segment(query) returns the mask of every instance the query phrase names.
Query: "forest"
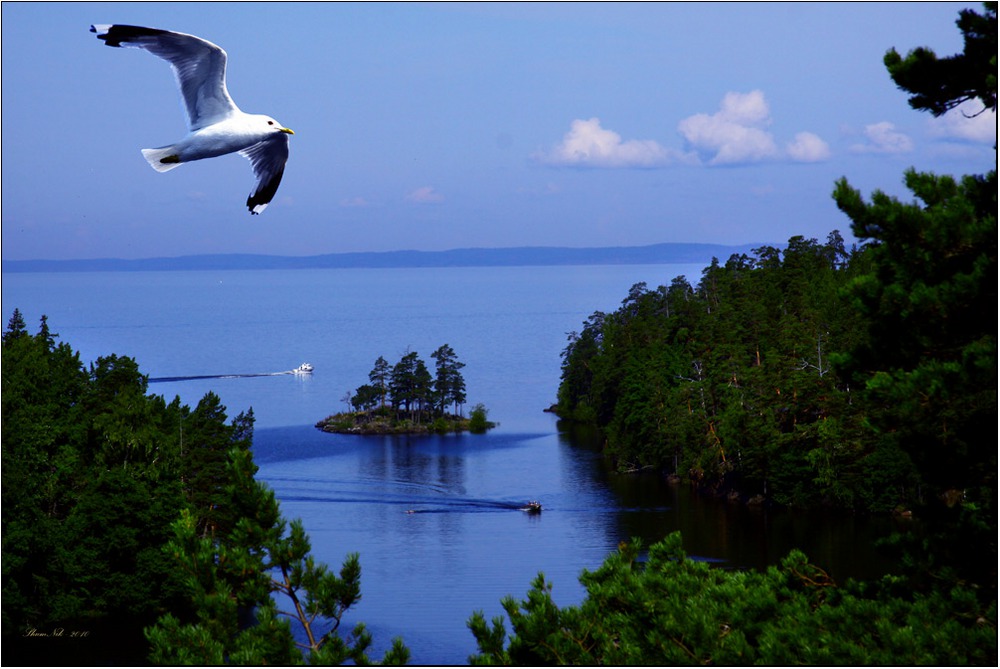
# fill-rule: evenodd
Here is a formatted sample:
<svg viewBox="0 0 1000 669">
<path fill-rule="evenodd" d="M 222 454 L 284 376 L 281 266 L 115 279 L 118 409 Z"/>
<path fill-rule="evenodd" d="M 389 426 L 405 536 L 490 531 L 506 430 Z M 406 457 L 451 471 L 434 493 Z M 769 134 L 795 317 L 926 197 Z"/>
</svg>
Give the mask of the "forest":
<svg viewBox="0 0 1000 669">
<path fill-rule="evenodd" d="M 860 243 L 848 249 L 836 231 L 823 242 L 794 236 L 783 249 L 765 247 L 709 265 L 695 286 L 680 278 L 667 287 L 633 286 L 615 313 L 594 313 L 565 346 L 557 408 L 565 419 L 599 427 L 620 469 L 655 468 L 710 491 L 764 504 L 828 505 L 877 514 L 897 509 L 912 519 L 912 528 L 885 540 L 899 568 L 876 582 L 837 582 L 798 550 L 765 570 L 726 570 L 686 556 L 678 533 L 647 547 L 624 540 L 600 567 L 579 577 L 587 592 L 579 605 L 558 607 L 551 584 L 539 573 L 524 599 L 503 598 L 504 618 L 471 611 L 468 626 L 477 646 L 470 664 L 997 665 L 997 366 L 997 176 L 993 170 L 960 178 L 908 171 L 904 181 L 916 199 L 905 203 L 876 190 L 867 200 L 843 178 L 832 193 Z M 410 654 L 402 639 L 393 639 L 381 658 L 368 655 L 374 640 L 362 622 L 341 630 L 343 616 L 360 598 L 361 559 L 349 552 L 338 570 L 316 560 L 302 522 L 283 518 L 274 492 L 254 478 L 252 409 L 229 418 L 217 395 L 208 392 L 194 408 L 152 394 L 136 360 L 112 353 L 85 365 L 43 316 L 34 335 L 15 309 L 2 336 L 2 507 L 2 635 L 4 665 L 405 664 Z M 970 99 L 996 113 L 997 4 L 958 13 L 964 53 L 942 58 L 925 48 L 885 54 L 886 69 L 914 108 L 939 115 Z M 430 403 L 442 412 L 457 396 L 439 393 Z M 400 395 L 393 410 L 414 410 Z"/>
<path fill-rule="evenodd" d="M 793 566 L 802 556 L 790 555 L 782 567 L 746 579 L 774 579 L 758 593 L 772 614 L 795 598 L 772 600 L 773 592 L 810 592 L 816 599 L 802 617 L 801 633 L 782 629 L 776 618 L 750 632 L 760 615 L 729 604 L 757 588 L 746 580 L 740 586 L 685 559 L 677 536 L 650 547 L 648 563 L 636 564 L 637 546 L 625 545 L 597 571 L 580 577 L 589 592 L 582 606 L 559 609 L 550 598 L 551 586 L 540 574 L 525 600 L 503 600 L 514 633 L 508 638 L 502 619 L 472 621 L 484 662 L 543 663 L 996 664 L 997 557 L 997 175 L 994 163 L 987 173 L 956 177 L 906 170 L 903 181 L 915 198 L 907 203 L 876 190 L 868 201 L 843 177 L 834 184 L 833 197 L 860 243 L 848 249 L 836 230 L 823 242 L 794 236 L 784 249 L 762 247 L 707 266 L 696 286 L 681 278 L 655 289 L 637 283 L 613 313 L 595 312 L 568 338 L 555 410 L 570 422 L 596 426 L 603 435 L 605 453 L 624 471 L 649 467 L 713 493 L 754 504 L 825 505 L 866 512 L 897 512 L 914 524 L 883 542 L 898 559 L 898 581 L 866 585 L 889 588 L 868 602 L 871 627 L 840 617 L 845 647 L 823 636 L 835 592 L 839 617 L 860 603 L 849 603 L 851 587 L 834 587 L 820 570 Z M 961 10 L 956 24 L 964 37 L 964 52 L 941 58 L 928 48 L 887 52 L 883 63 L 913 109 L 939 116 L 971 100 L 982 113 L 997 112 L 997 2 L 988 2 L 983 11 Z M 878 631 L 884 620 L 876 610 L 891 603 L 893 587 L 904 587 L 906 606 L 930 608 Z M 904 629 L 915 636 L 885 656 L 876 651 Z M 985 632 L 942 651 L 951 631 Z M 921 654 L 919 635 L 940 635 Z M 622 611 L 615 623 L 606 624 L 602 610 Z"/>
<path fill-rule="evenodd" d="M 68 343 L 59 342 L 43 316 L 37 334 L 30 334 L 19 311 L 15 310 L 2 337 L 2 384 L 3 661 L 5 665 L 182 664 L 297 664 L 307 655 L 320 663 L 366 662 L 371 637 L 360 624 L 343 637 L 338 634 L 339 619 L 360 597 L 360 566 L 357 555 L 349 554 L 339 573 L 314 560 L 301 522 L 282 519 L 274 493 L 253 478 L 257 470 L 251 454 L 254 420 L 252 409 L 229 420 L 218 396 L 208 392 L 194 408 L 147 393 L 148 381 L 133 358 L 110 354 L 85 367 Z M 382 660 L 388 663 L 406 662 L 408 651 L 398 640 Z M 292 604 L 288 610 L 278 610 L 271 594 L 282 593 Z M 291 620 L 304 632 L 307 643 L 294 641 Z"/>
<path fill-rule="evenodd" d="M 624 471 L 650 467 L 718 494 L 753 503 L 837 507 L 855 510 L 909 514 L 933 497 L 980 506 L 993 514 L 996 472 L 996 234 L 997 170 L 957 178 L 908 170 L 903 180 L 916 199 L 905 203 L 876 190 L 869 203 L 844 177 L 836 182 L 833 197 L 859 243 L 847 248 L 839 231 L 832 231 L 824 242 L 793 236 L 784 248 L 765 246 L 710 264 L 694 286 L 681 276 L 667 286 L 634 285 L 614 313 L 595 312 L 567 338 L 555 411 L 570 421 L 597 426 L 603 434 L 605 452 Z M 884 56 L 891 78 L 910 95 L 911 107 L 938 115 L 972 99 L 984 113 L 996 110 L 996 4 L 987 2 L 985 14 L 963 10 L 957 23 L 965 38 L 966 52 L 942 59 L 923 47 L 902 57 L 893 49 Z"/>
<path fill-rule="evenodd" d="M 606 435 L 606 451 L 624 471 L 650 467 L 677 474 L 707 488 L 790 504 L 832 503 L 867 508 L 893 508 L 912 483 L 912 466 L 893 444 L 863 440 L 864 409 L 858 392 L 835 371 L 833 363 L 865 326 L 863 316 L 838 299 L 838 294 L 860 271 L 862 252 L 845 250 L 841 235 L 834 231 L 825 243 L 793 237 L 784 250 L 766 246 L 706 268 L 695 288 L 682 277 L 652 290 L 642 283 L 634 285 L 615 313 L 593 313 L 579 333 L 570 333 L 563 360 L 557 412 L 566 419 L 597 424 Z M 875 470 L 885 477 L 884 481 L 870 479 Z"/>
</svg>

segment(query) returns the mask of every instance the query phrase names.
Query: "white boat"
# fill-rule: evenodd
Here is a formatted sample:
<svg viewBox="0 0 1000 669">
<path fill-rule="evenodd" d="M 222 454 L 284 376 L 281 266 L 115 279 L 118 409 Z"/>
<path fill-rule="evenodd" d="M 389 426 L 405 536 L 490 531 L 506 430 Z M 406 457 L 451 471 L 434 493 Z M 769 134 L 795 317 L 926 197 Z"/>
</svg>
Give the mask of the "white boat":
<svg viewBox="0 0 1000 669">
<path fill-rule="evenodd" d="M 293 370 L 293 374 L 312 374 L 314 367 L 309 363 L 302 363 L 299 367 Z"/>
</svg>

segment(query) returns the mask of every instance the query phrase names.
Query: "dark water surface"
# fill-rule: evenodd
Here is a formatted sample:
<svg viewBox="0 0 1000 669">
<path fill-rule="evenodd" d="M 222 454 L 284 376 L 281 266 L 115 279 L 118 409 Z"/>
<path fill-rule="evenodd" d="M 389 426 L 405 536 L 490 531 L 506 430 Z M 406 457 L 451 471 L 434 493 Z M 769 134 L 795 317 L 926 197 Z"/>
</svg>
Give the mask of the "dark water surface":
<svg viewBox="0 0 1000 669">
<path fill-rule="evenodd" d="M 254 449 L 260 477 L 275 490 L 286 518 L 302 518 L 317 557 L 337 569 L 347 552 L 361 553 L 362 599 L 345 624 L 363 620 L 375 636 L 376 655 L 401 635 L 417 664 L 462 664 L 476 648 L 465 623 L 475 609 L 498 616 L 503 595 L 524 596 L 539 571 L 554 584 L 553 596 L 559 605 L 578 603 L 585 593 L 576 579 L 582 569 L 595 569 L 620 542 L 637 535 L 648 544 L 680 529 L 688 553 L 727 568 L 767 566 L 797 546 L 836 579 L 878 576 L 886 566 L 874 548 L 875 539 L 889 531 L 889 520 L 830 514 L 753 509 L 698 497 L 651 474 L 622 475 L 611 472 L 593 446 L 558 430 L 555 418 L 541 410 L 554 401 L 565 338 L 594 310 L 615 310 L 633 283 L 666 284 L 679 273 L 697 281 L 702 266 L 649 266 L 39 274 L 4 274 L 3 307 L 7 317 L 19 307 L 33 332 L 39 316 L 47 313 L 51 329 L 79 350 L 85 363 L 110 352 L 134 357 L 150 377 L 226 376 L 150 384 L 150 391 L 194 405 L 208 389 L 218 393 L 232 416 L 252 405 L 258 421 Z M 410 349 L 431 365 L 430 353 L 446 342 L 463 362 L 470 404 L 483 401 L 500 427 L 483 436 L 369 437 L 324 434 L 311 425 L 343 407 L 341 396 L 364 382 L 379 354 L 393 364 Z M 272 375 L 310 361 L 317 369 L 312 376 Z M 543 502 L 543 514 L 530 515 L 518 510 L 530 498 Z"/>
</svg>

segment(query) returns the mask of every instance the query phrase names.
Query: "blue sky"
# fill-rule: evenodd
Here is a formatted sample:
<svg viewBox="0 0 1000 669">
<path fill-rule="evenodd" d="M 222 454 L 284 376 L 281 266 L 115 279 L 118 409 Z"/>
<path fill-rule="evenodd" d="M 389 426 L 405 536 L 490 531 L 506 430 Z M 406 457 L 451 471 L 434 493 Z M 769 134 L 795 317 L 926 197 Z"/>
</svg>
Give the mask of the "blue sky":
<svg viewBox="0 0 1000 669">
<path fill-rule="evenodd" d="M 835 180 L 844 175 L 867 195 L 876 188 L 910 200 L 900 181 L 907 167 L 949 174 L 983 173 L 995 164 L 995 115 L 969 120 L 956 112 L 941 121 L 911 110 L 881 64 L 885 50 L 930 46 L 942 57 L 962 50 L 955 18 L 968 3 L 640 3 L 636 4 L 48 3 L 4 3 L 2 7 L 2 251 L 4 259 L 174 256 L 205 253 L 309 254 L 465 247 L 646 245 L 660 242 L 783 243 L 793 234 L 822 239 L 835 228 L 849 237 L 849 223 L 830 199 Z M 271 206 L 260 216 L 250 216 L 243 204 L 254 182 L 247 161 L 235 155 L 193 163 L 163 175 L 150 169 L 138 150 L 172 143 L 187 133 L 179 96 L 167 63 L 139 50 L 107 48 L 88 31 L 91 23 L 130 23 L 196 34 L 227 49 L 229 93 L 244 111 L 270 114 L 295 131 L 285 178 Z"/>
</svg>

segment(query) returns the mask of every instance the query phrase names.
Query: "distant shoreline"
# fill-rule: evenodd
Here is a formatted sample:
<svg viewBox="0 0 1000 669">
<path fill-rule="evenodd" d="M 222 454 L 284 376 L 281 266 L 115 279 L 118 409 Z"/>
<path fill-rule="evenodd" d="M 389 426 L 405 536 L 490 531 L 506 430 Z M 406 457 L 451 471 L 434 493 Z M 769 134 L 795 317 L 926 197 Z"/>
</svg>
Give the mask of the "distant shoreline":
<svg viewBox="0 0 1000 669">
<path fill-rule="evenodd" d="M 661 264 L 710 263 L 712 257 L 725 261 L 733 254 L 747 253 L 763 244 L 728 245 L 701 243 L 663 243 L 644 246 L 578 248 L 558 247 L 465 248 L 442 251 L 402 251 L 339 253 L 308 256 L 289 256 L 246 254 L 222 254 L 126 259 L 115 258 L 54 260 L 43 259 L 23 260 L 2 260 L 2 273 L 81 272 L 114 272 L 289 269 L 486 267 Z"/>
</svg>

